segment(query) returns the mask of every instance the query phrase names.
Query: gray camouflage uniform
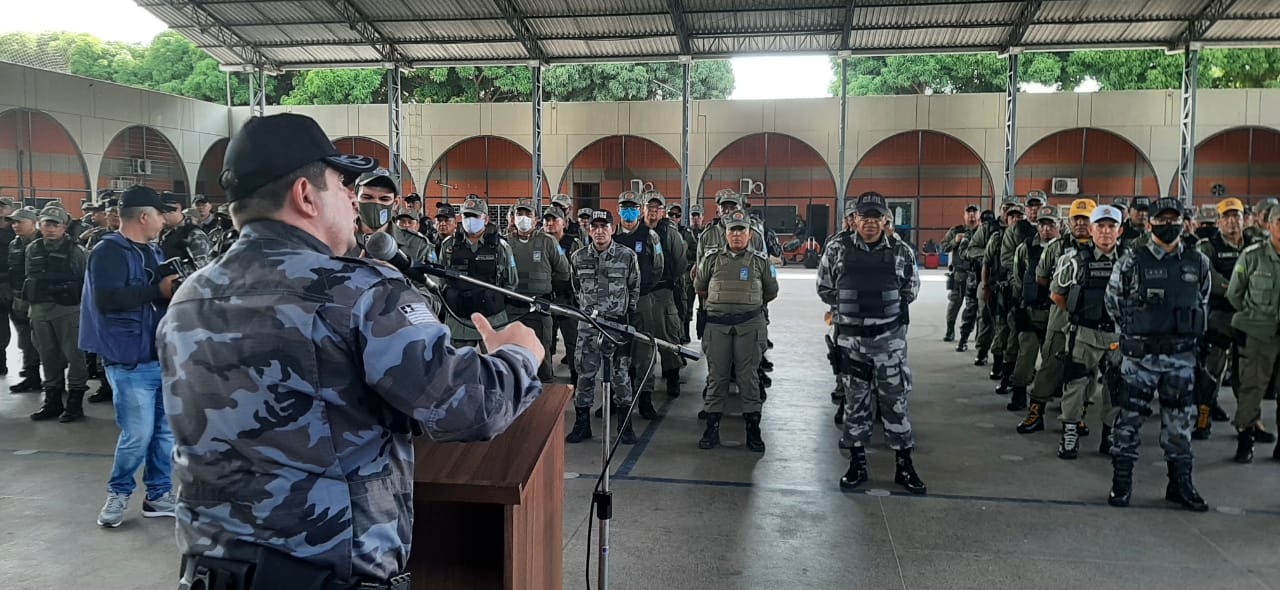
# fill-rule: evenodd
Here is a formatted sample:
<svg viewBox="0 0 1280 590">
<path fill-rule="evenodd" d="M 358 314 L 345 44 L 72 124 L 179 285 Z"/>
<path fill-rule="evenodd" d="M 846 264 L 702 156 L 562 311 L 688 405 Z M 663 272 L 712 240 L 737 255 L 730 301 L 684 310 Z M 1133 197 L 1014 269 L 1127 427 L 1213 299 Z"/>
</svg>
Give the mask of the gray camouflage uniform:
<svg viewBox="0 0 1280 590">
<path fill-rule="evenodd" d="M 328 247 L 303 230 L 275 221 L 251 221 L 228 253 L 186 280 L 176 293 L 158 329 L 165 407 L 175 435 L 173 474 L 178 489 L 177 536 L 180 553 L 253 562 L 257 546 L 266 546 L 333 570 L 338 580 L 385 580 L 406 571 L 412 537 L 413 450 L 409 416 L 437 441 L 487 440 L 500 433 L 541 394 L 533 355 L 518 347 L 502 347 L 488 355 L 449 346 L 449 332 L 427 309 L 425 300 L 395 270 L 358 259 L 332 256 Z"/>
<path fill-rule="evenodd" d="M 608 248 L 602 252 L 590 243 L 573 254 L 572 259 L 574 289 L 577 294 L 579 307 L 585 313 L 597 312 L 605 318 L 625 324 L 636 315 L 640 294 L 640 270 L 636 252 L 612 241 Z M 594 402 L 596 380 L 603 377 L 610 379 L 613 402 L 615 406 L 630 406 L 633 396 L 629 372 L 631 349 L 625 345 L 619 348 L 606 338 L 602 346 L 599 332 L 586 322 L 579 322 L 574 362 L 579 376 L 575 393 L 575 407 L 590 408 Z M 612 354 L 612 363 L 601 374 L 601 357 L 605 354 Z"/>
</svg>

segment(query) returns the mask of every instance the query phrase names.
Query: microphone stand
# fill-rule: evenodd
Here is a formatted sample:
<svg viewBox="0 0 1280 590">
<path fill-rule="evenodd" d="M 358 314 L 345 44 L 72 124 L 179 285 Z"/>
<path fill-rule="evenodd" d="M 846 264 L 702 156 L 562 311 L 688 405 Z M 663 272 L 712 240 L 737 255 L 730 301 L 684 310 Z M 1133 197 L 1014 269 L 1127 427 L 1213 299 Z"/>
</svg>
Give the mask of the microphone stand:
<svg viewBox="0 0 1280 590">
<path fill-rule="evenodd" d="M 622 343 L 646 339 L 655 349 L 652 361 L 656 361 L 659 348 L 693 361 L 703 358 L 700 352 L 638 331 L 632 326 L 602 318 L 598 312 L 587 313 L 573 306 L 561 305 L 536 297 L 532 297 L 476 279 L 444 266 L 429 263 L 413 265 L 412 270 L 436 277 L 463 282 L 501 294 L 508 299 L 528 304 L 530 312 L 574 319 L 591 324 L 598 332 L 598 348 L 601 352 L 601 362 L 595 379 L 601 385 L 603 429 L 602 462 L 597 491 L 593 492 L 592 502 L 596 507 L 596 517 L 600 524 L 598 547 L 599 558 L 597 576 L 599 590 L 607 590 L 608 586 L 610 522 L 612 517 L 613 500 L 610 486 L 609 467 L 617 442 L 610 443 L 612 355 Z M 629 421 L 637 397 L 633 391 L 633 400 L 622 423 Z M 614 346 L 614 350 L 607 353 L 604 345 L 607 338 Z"/>
</svg>

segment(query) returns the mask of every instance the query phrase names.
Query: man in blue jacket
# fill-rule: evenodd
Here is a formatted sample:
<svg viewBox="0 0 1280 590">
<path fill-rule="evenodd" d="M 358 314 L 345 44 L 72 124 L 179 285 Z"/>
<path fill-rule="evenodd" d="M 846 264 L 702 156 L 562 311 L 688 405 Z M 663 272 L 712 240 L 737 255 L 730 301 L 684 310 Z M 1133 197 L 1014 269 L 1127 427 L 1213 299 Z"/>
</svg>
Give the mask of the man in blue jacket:
<svg viewBox="0 0 1280 590">
<path fill-rule="evenodd" d="M 134 489 L 136 470 L 145 463 L 143 517 L 173 516 L 175 504 L 171 482 L 171 456 L 175 440 L 165 415 L 156 342 L 156 329 L 176 286 L 177 274 L 161 269 L 161 251 L 155 243 L 165 226 L 163 213 L 173 210 L 154 189 L 135 185 L 124 192 L 120 209 L 121 230 L 104 235 L 89 257 L 82 298 L 79 340 L 81 349 L 101 356 L 108 379 L 115 393 L 113 401 L 117 423 L 121 429 L 108 486 L 108 498 L 97 520 L 99 526 L 119 527 Z"/>
</svg>

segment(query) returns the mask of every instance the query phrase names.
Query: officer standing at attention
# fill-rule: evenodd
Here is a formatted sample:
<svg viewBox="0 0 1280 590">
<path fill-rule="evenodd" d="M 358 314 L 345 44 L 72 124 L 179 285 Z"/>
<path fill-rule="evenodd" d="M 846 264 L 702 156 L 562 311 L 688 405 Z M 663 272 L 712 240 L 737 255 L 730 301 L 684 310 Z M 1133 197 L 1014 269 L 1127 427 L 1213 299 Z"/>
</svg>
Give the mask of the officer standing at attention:
<svg viewBox="0 0 1280 590">
<path fill-rule="evenodd" d="M 567 225 L 571 223 L 566 217 L 562 208 L 553 206 L 543 210 L 543 231 L 557 242 L 567 261 L 572 259 L 573 254 L 585 245 L 578 237 L 569 235 L 565 231 Z M 564 336 L 565 353 L 560 364 L 569 364 L 571 383 L 576 385 L 578 374 L 573 360 L 577 337 L 577 320 L 556 315 L 553 319 L 552 344 L 547 354 L 549 360 L 555 350 L 557 336 Z M 573 269 L 570 263 L 569 270 L 570 274 L 562 278 L 552 275 L 552 302 L 563 305 L 577 305 L 577 297 L 575 293 L 571 274 Z"/>
<path fill-rule="evenodd" d="M 6 287 L 10 289 L 11 305 L 11 318 L 17 333 L 17 342 L 22 355 L 21 381 L 9 387 L 11 393 L 23 393 L 38 392 L 42 390 L 42 381 L 40 377 L 40 358 L 33 336 L 32 326 L 29 316 L 30 303 L 24 295 L 24 289 L 26 277 L 26 248 L 39 236 L 38 227 L 38 215 L 33 209 L 24 208 L 16 210 L 6 218 L 15 234 L 14 239 L 7 244 L 7 263 L 10 275 L 10 284 Z"/>
<path fill-rule="evenodd" d="M 634 252 L 638 260 L 640 279 L 638 307 L 631 323 L 638 331 L 661 338 L 666 329 L 662 316 L 653 311 L 657 305 L 654 292 L 665 276 L 664 271 L 665 259 L 659 234 L 642 221 L 641 200 L 633 191 L 625 191 L 619 195 L 618 207 L 621 224 L 620 231 L 613 235 L 613 241 Z M 637 342 L 632 349 L 632 368 L 639 396 L 637 409 L 643 418 L 651 420 L 658 416 L 651 400 L 656 369 L 650 370 L 654 352 L 653 347 Z M 648 375 L 642 383 L 638 381 Z"/>
<path fill-rule="evenodd" d="M 1135 196 L 1128 211 L 1128 221 L 1124 225 L 1120 240 L 1127 244 L 1145 235 L 1147 231 L 1146 226 L 1150 204 L 1150 198 L 1145 196 Z"/>
<path fill-rule="evenodd" d="M 1254 241 L 1265 241 L 1268 233 L 1266 229 L 1265 214 L 1269 208 L 1280 203 L 1276 198 L 1268 198 L 1263 201 L 1254 209 L 1255 213 L 1252 216 L 1252 221 L 1246 224 L 1244 231 L 1245 238 Z"/>
<path fill-rule="evenodd" d="M 88 254 L 65 232 L 70 218 L 64 209 L 47 206 L 39 215 L 41 238 L 32 242 L 26 249 L 24 299 L 30 303 L 29 315 L 35 341 L 44 370 L 44 399 L 42 407 L 29 417 L 37 421 L 55 418 L 64 423 L 81 419 L 83 415 L 83 398 L 88 389 L 86 360 L 78 344 L 80 316 L 79 309 Z"/>
<path fill-rule="evenodd" d="M 713 247 L 722 248 L 726 242 L 725 230 L 722 222 L 731 212 L 743 209 L 744 197 L 729 189 L 725 189 L 717 192 L 715 197 L 719 215 L 699 236 L 698 249 L 698 260 L 702 259 L 705 255 L 706 250 Z M 750 247 L 754 250 L 766 252 L 765 236 L 753 226 Z"/>
<path fill-rule="evenodd" d="M 975 230 L 973 237 L 969 241 L 964 255 L 969 261 L 969 266 L 978 278 L 979 307 L 976 345 L 977 353 L 974 363 L 975 366 L 985 366 L 988 362 L 987 357 L 993 342 L 994 332 L 992 303 L 987 296 L 987 287 L 983 278 L 987 246 L 990 241 L 997 240 L 1004 230 L 1006 214 L 1009 208 L 1020 205 L 1016 198 L 1008 198 L 1002 204 L 1000 214 L 990 221 L 983 220 L 982 226 Z"/>
<path fill-rule="evenodd" d="M 88 221 L 89 229 L 82 233 L 78 238 L 80 244 L 88 249 L 91 244 L 96 244 L 101 238 L 104 235 L 110 231 L 106 226 L 106 220 L 107 216 L 105 203 L 100 202 L 94 203 L 92 202 L 84 205 L 84 211 L 89 212 Z"/>
<path fill-rule="evenodd" d="M 651 306 L 646 308 L 642 303 L 640 314 L 650 313 L 651 317 L 642 321 L 656 330 L 650 334 L 669 342 L 680 342 L 684 334 L 680 327 L 680 316 L 676 301 L 676 295 L 681 279 L 687 275 L 688 265 L 685 241 L 674 222 L 668 218 L 665 197 L 659 192 L 647 192 L 642 197 L 645 201 L 645 224 L 659 236 L 663 258 L 663 270 L 654 287 Z M 662 373 L 666 383 L 668 397 L 673 398 L 680 396 L 680 379 L 679 372 L 682 365 L 681 359 L 673 352 L 664 350 L 660 353 Z"/>
<path fill-rule="evenodd" d="M 507 237 L 515 261 L 518 279 L 516 293 L 541 299 L 551 294 L 555 281 L 566 282 L 570 280 L 570 268 L 567 256 L 555 238 L 537 229 L 537 223 L 534 216 L 536 205 L 531 198 L 520 198 L 514 209 L 515 231 Z M 508 301 L 507 313 L 509 318 L 520 317 L 519 321 L 533 330 L 546 350 L 553 352 L 552 341 L 553 322 L 549 315 L 529 313 L 528 305 L 513 305 Z M 539 367 L 538 374 L 540 380 L 545 383 L 551 383 L 553 375 L 549 353 Z"/>
<path fill-rule="evenodd" d="M 1049 295 L 1048 281 L 1041 283 L 1037 278 L 1036 269 L 1044 252 L 1059 236 L 1059 226 L 1056 211 L 1052 206 L 1041 207 L 1036 224 L 1037 234 L 1019 244 L 1015 249 L 1013 274 L 1015 285 L 1012 305 L 1013 335 L 1018 340 L 1017 353 L 1014 363 L 1007 377 L 1012 393 L 1011 400 L 1005 408 L 1009 411 L 1020 411 L 1028 408 L 1028 388 L 1033 382 L 1037 361 L 1047 337 L 1050 309 L 1053 305 Z"/>
<path fill-rule="evenodd" d="M 843 369 L 849 364 L 843 360 L 844 355 L 837 343 L 839 325 L 834 321 L 834 317 L 838 312 L 838 307 L 832 306 L 825 315 L 826 323 L 829 327 L 828 333 L 825 338 L 828 350 L 828 359 L 832 366 L 836 380 L 836 385 L 830 395 L 831 401 L 838 407 L 833 421 L 837 426 L 843 425 L 846 407 L 846 397 L 845 386 L 848 376 Z M 857 230 L 857 199 L 846 200 L 846 211 L 841 230 L 829 238 L 823 248 L 823 252 L 827 251 L 833 242 L 843 241 Z M 840 448 L 851 448 L 852 443 L 841 437 Z"/>
<path fill-rule="evenodd" d="M 176 440 L 172 472 L 178 488 L 177 531 L 183 589 L 205 575 L 202 588 L 232 588 L 247 570 L 246 587 L 309 590 L 409 588 L 407 565 L 414 526 L 412 512 L 414 454 L 410 432 L 415 423 L 436 441 L 487 440 L 501 433 L 542 393 L 534 375 L 543 350 L 530 330 L 518 324 L 496 333 L 481 315 L 473 317 L 491 354 L 449 345 L 447 331 L 428 310 L 426 300 L 393 268 L 341 255 L 355 248 L 356 196 L 342 181 L 376 166 L 370 158 L 340 155 L 313 119 L 293 114 L 251 118 L 231 140 L 220 179 L 242 236 L 225 256 L 183 282 L 157 330 L 166 407 Z"/>
<path fill-rule="evenodd" d="M 470 195 L 463 203 L 461 209 L 463 218 L 459 232 L 445 239 L 441 246 L 441 263 L 472 278 L 513 290 L 518 286 L 518 273 L 511 247 L 507 241 L 498 234 L 497 228 L 488 224 L 487 204 L 478 197 Z M 483 334 L 469 323 L 462 323 L 477 313 L 484 315 L 490 325 L 504 325 L 508 322 L 505 297 L 498 293 L 460 281 L 451 281 L 445 288 L 443 296 L 446 307 L 444 322 L 449 329 L 455 346 L 480 346 Z"/>
<path fill-rule="evenodd" d="M 170 193 L 164 193 L 159 197 L 168 208 L 163 211 L 164 231 L 159 240 L 164 260 L 178 259 L 184 275 L 188 275 L 210 263 L 213 252 L 212 242 L 206 233 L 192 219 L 181 212 L 181 200 Z"/>
<path fill-rule="evenodd" d="M 1057 455 L 1061 460 L 1077 459 L 1081 425 L 1084 421 L 1086 405 L 1095 397 L 1101 397 L 1103 426 L 1099 452 L 1108 453 L 1114 415 L 1112 397 L 1117 393 L 1114 388 L 1114 371 L 1119 370 L 1120 354 L 1115 348 L 1119 340 L 1113 317 L 1104 302 L 1108 283 L 1114 267 L 1123 251 L 1117 247 L 1124 215 L 1115 206 L 1103 205 L 1094 209 L 1090 216 L 1092 244 L 1079 247 L 1073 255 L 1063 255 L 1051 287 L 1051 300 L 1067 312 L 1070 323 L 1067 340 L 1068 357 L 1064 369 L 1065 380 L 1061 418 L 1063 432 Z M 1093 386 L 1101 369 L 1104 375 L 1111 371 L 1112 379 L 1107 392 L 1099 396 Z"/>
<path fill-rule="evenodd" d="M 1018 339 L 1013 324 L 1012 311 L 1016 301 L 1015 294 L 1020 284 L 1014 265 L 1014 255 L 1018 244 L 1035 237 L 1036 229 L 1032 223 L 1039 207 L 1023 208 L 1019 205 L 1009 208 L 1006 214 L 1006 228 L 998 241 L 992 240 L 987 247 L 988 274 L 986 278 L 991 291 L 993 318 L 995 329 L 992 345 L 994 361 L 988 378 L 1001 381 L 996 390 L 996 394 L 1005 395 L 1010 391 L 1009 381 L 1018 355 Z"/>
<path fill-rule="evenodd" d="M 458 216 L 457 210 L 452 206 L 446 203 L 438 203 L 435 218 L 436 228 L 435 241 L 433 244 L 433 252 L 434 258 L 428 259 L 439 262 L 440 258 L 440 249 L 446 239 L 455 235 L 459 224 L 457 220 Z"/>
<path fill-rule="evenodd" d="M 707 313 L 707 324 L 701 346 L 707 357 L 707 393 L 704 403 L 706 427 L 698 446 L 702 449 L 711 449 L 720 444 L 719 428 L 731 377 L 736 377 L 742 402 L 746 434 L 746 445 L 752 452 L 764 452 L 766 448 L 760 429 L 763 401 L 755 378 L 761 355 L 761 344 L 766 337 L 764 307 L 778 295 L 776 272 L 766 253 L 749 250 L 750 220 L 743 211 L 735 211 L 725 222 L 727 233 L 727 248 L 711 248 L 700 262 L 695 287 Z"/>
<path fill-rule="evenodd" d="M 614 322 L 628 324 L 636 314 L 641 290 L 641 271 L 635 250 L 615 242 L 612 216 L 607 210 L 594 211 L 588 228 L 589 244 L 572 255 L 574 288 L 578 295 L 578 306 L 584 313 L 595 314 Z M 579 322 L 574 360 L 578 373 L 575 394 L 575 421 L 572 429 L 565 439 L 567 443 L 579 443 L 592 437 L 590 412 L 593 405 L 597 380 L 609 380 L 612 399 L 601 403 L 612 403 L 612 412 L 618 427 L 618 439 L 621 444 L 635 444 L 637 440 L 627 413 L 633 401 L 633 391 L 629 374 L 631 364 L 629 343 L 615 344 L 607 336 L 601 339 L 599 332 L 586 322 Z"/>
<path fill-rule="evenodd" d="M 557 208 L 565 219 L 569 219 L 572 208 L 572 198 L 566 194 L 556 194 L 551 197 L 550 202 L 551 207 Z M 584 242 L 588 240 L 584 232 L 580 231 L 580 227 L 565 227 L 565 233 Z"/>
<path fill-rule="evenodd" d="M 889 240 L 884 232 L 889 210 L 884 196 L 869 191 L 859 196 L 856 203 L 857 219 L 856 231 L 837 241 L 830 242 L 819 264 L 817 289 L 821 300 L 836 310 L 833 320 L 836 325 L 837 341 L 845 364 L 847 411 L 844 422 L 844 437 L 851 441 L 851 459 L 849 469 L 839 482 L 842 490 L 853 490 L 868 481 L 865 447 L 872 437 L 873 417 L 878 414 L 883 425 L 887 444 L 896 452 L 895 483 L 916 494 L 923 494 L 928 490 L 914 470 L 912 459 L 914 439 L 908 413 L 907 397 L 911 388 L 910 371 L 906 363 L 906 326 L 902 322 L 907 306 L 915 300 L 920 284 L 911 248 L 902 242 Z"/>
<path fill-rule="evenodd" d="M 1280 205 L 1272 205 L 1258 212 L 1269 234 L 1266 239 L 1247 247 L 1236 263 L 1227 292 L 1227 297 L 1236 310 L 1231 321 L 1231 326 L 1244 335 L 1239 351 L 1239 378 L 1238 407 L 1234 422 L 1238 432 L 1238 445 L 1235 460 L 1241 463 L 1252 462 L 1254 441 L 1262 442 L 1256 436 L 1261 416 L 1261 403 L 1270 388 L 1277 387 L 1280 371 Z M 1280 461 L 1280 442 L 1271 456 Z M 1280 423 L 1280 409 L 1277 409 L 1277 422 Z"/>
<path fill-rule="evenodd" d="M 1117 393 L 1118 413 L 1114 423 L 1112 449 L 1113 481 L 1108 503 L 1114 506 L 1128 506 L 1132 492 L 1134 464 L 1137 460 L 1142 422 L 1152 413 L 1152 401 L 1158 397 L 1160 404 L 1161 430 L 1160 440 L 1168 466 L 1168 482 L 1165 499 L 1200 513 L 1209 509 L 1191 481 L 1192 464 L 1191 433 L 1195 418 L 1194 387 L 1196 373 L 1197 341 L 1205 333 L 1211 284 L 1210 263 L 1202 253 L 1182 246 L 1181 202 L 1175 198 L 1161 198 L 1151 209 L 1149 242 L 1125 252 L 1111 274 L 1105 297 L 1106 310 L 1116 321 L 1120 336 L 1122 391 Z"/>
<path fill-rule="evenodd" d="M 0 376 L 8 374 L 8 367 L 5 349 L 6 350 L 11 340 L 10 321 L 13 300 L 12 293 L 12 280 L 7 258 L 0 261 Z M 12 227 L 12 222 L 6 220 L 18 207 L 15 202 L 6 198 L 0 198 L 0 243 L 9 244 L 15 239 L 16 235 Z"/>
<path fill-rule="evenodd" d="M 378 231 L 389 233 L 394 239 L 399 248 L 409 260 L 416 263 L 428 261 L 430 257 L 430 244 L 423 236 L 403 230 L 394 223 L 393 210 L 399 190 L 397 183 L 385 169 L 380 168 L 372 172 L 361 175 L 357 181 L 359 221 L 357 242 L 362 246 L 367 236 Z M 349 254 L 358 254 L 358 247 Z"/>
<path fill-rule="evenodd" d="M 686 273 L 680 273 L 677 277 L 677 285 L 675 290 L 676 304 L 680 325 L 680 344 L 687 344 L 691 342 L 689 325 L 692 319 L 695 294 L 690 276 Z M 696 256 L 697 250 L 697 238 L 688 226 L 683 223 L 682 207 L 678 202 L 669 206 L 667 212 L 668 217 L 679 233 L 684 243 L 686 267 L 691 268 L 697 264 Z"/>
<path fill-rule="evenodd" d="M 941 246 L 942 251 L 948 254 L 950 269 L 947 284 L 949 293 L 946 320 L 947 329 L 943 341 L 950 342 L 955 340 L 955 322 L 963 307 L 963 311 L 959 343 L 956 348 L 957 352 L 967 350 L 967 340 L 973 329 L 977 316 L 977 302 L 970 294 L 967 288 L 970 271 L 968 259 L 962 255 L 967 243 L 979 226 L 979 208 L 971 203 L 964 211 L 965 223 L 951 228 L 944 237 Z"/>
</svg>

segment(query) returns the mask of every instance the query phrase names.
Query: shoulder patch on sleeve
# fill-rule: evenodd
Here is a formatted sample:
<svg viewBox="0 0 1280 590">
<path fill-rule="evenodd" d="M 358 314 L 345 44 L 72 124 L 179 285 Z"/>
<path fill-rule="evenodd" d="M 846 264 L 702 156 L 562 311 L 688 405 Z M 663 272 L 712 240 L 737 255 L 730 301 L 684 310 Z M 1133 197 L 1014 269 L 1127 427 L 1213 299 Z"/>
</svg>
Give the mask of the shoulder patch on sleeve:
<svg viewBox="0 0 1280 590">
<path fill-rule="evenodd" d="M 411 324 L 422 324 L 439 323 L 437 319 L 431 313 L 426 303 L 411 303 L 398 306 L 399 310 Z"/>
</svg>

